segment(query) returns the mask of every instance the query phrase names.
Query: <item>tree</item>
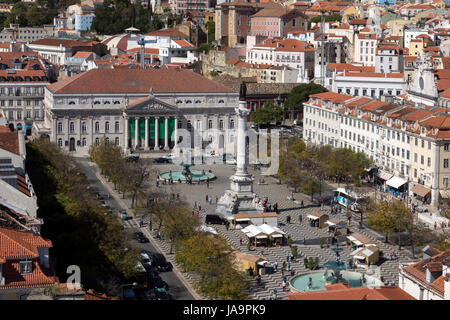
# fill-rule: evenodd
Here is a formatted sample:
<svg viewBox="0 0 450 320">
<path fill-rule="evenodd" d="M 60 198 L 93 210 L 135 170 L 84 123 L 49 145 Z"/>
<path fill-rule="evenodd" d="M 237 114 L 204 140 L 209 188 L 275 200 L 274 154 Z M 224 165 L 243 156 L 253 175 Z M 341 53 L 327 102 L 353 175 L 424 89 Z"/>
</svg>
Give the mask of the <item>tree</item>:
<svg viewBox="0 0 450 320">
<path fill-rule="evenodd" d="M 328 90 L 322 86 L 315 83 L 311 82 L 307 84 L 302 84 L 293 88 L 289 94 L 284 104 L 285 108 L 292 110 L 303 110 L 303 103 L 309 100 L 309 95 L 318 93 L 327 92 Z"/>
<path fill-rule="evenodd" d="M 267 102 L 264 106 L 251 113 L 251 121 L 257 124 L 269 124 L 274 123 L 272 124 L 281 123 L 283 120 L 283 111 L 281 107 L 275 105 L 271 102 Z"/>
<path fill-rule="evenodd" d="M 331 15 L 326 15 L 325 18 L 325 22 L 337 21 L 341 21 L 342 20 L 342 16 L 339 14 L 333 14 Z M 322 18 L 322 16 L 316 16 L 308 20 L 308 29 L 312 28 L 311 27 L 311 23 L 313 22 L 316 23 L 320 23 Z"/>
<path fill-rule="evenodd" d="M 215 23 L 211 21 L 211 22 L 206 23 L 205 25 L 208 37 L 208 44 L 209 44 L 215 40 Z"/>
<path fill-rule="evenodd" d="M 237 271 L 234 267 L 235 262 L 232 254 L 233 250 L 224 238 L 219 236 L 215 236 L 202 232 L 197 232 L 191 237 L 183 241 L 179 241 L 176 251 L 176 261 L 188 272 L 193 272 L 198 275 L 198 279 L 195 284 L 196 288 L 203 294 L 207 296 L 211 299 L 246 299 L 247 295 L 246 291 L 248 287 L 248 283 L 243 272 Z"/>
<path fill-rule="evenodd" d="M 402 221 L 404 221 L 405 209 L 403 204 L 396 200 L 386 201 L 388 200 L 384 200 L 378 203 L 374 202 L 368 205 L 366 213 L 368 218 L 367 222 L 369 226 L 384 233 L 385 235 L 385 242 L 389 242 L 388 241 L 389 236 L 401 227 Z"/>
</svg>

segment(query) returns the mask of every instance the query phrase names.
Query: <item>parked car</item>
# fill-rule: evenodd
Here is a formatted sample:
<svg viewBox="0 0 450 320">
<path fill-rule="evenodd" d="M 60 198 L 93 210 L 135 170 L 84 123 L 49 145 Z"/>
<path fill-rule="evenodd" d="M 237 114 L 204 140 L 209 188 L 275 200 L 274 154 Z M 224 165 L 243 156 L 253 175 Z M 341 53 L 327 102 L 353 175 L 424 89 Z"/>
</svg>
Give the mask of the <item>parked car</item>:
<svg viewBox="0 0 450 320">
<path fill-rule="evenodd" d="M 143 233 L 138 231 L 138 232 L 135 233 L 135 238 L 138 242 L 143 243 L 148 243 L 149 241 L 149 240 Z"/>
<path fill-rule="evenodd" d="M 158 300 L 171 300 L 171 298 L 169 294 L 167 292 L 165 288 L 156 288 L 155 291 L 155 299 Z"/>
<path fill-rule="evenodd" d="M 139 159 L 139 155 L 135 154 L 131 154 L 126 157 L 126 161 L 131 162 L 137 162 Z"/>
<path fill-rule="evenodd" d="M 224 225 L 226 222 L 226 220 L 218 215 L 216 214 L 207 214 L 205 218 L 205 223 L 208 224 L 220 224 Z"/>
<path fill-rule="evenodd" d="M 415 210 L 418 212 L 424 213 L 422 212 L 428 212 L 428 207 L 424 206 L 417 206 Z"/>
<path fill-rule="evenodd" d="M 121 210 L 119 213 L 122 220 L 128 220 L 132 219 L 132 217 L 127 215 L 127 214 L 126 210 Z"/>
<path fill-rule="evenodd" d="M 176 155 L 174 154 L 167 154 L 169 155 L 165 155 L 160 158 L 162 158 L 170 160 L 172 160 L 176 158 Z"/>
<path fill-rule="evenodd" d="M 162 280 L 160 276 L 155 274 L 153 277 L 152 281 L 153 283 L 154 289 L 162 288 L 166 290 L 168 290 L 168 286 L 167 283 Z"/>
<path fill-rule="evenodd" d="M 166 261 L 165 256 L 160 253 L 154 253 L 153 255 L 152 253 L 151 261 L 153 268 L 160 272 L 165 272 L 172 271 L 172 267 L 171 263 Z"/>
<path fill-rule="evenodd" d="M 171 160 L 163 157 L 158 157 L 160 158 L 156 158 L 152 160 L 152 163 L 171 163 Z"/>
</svg>

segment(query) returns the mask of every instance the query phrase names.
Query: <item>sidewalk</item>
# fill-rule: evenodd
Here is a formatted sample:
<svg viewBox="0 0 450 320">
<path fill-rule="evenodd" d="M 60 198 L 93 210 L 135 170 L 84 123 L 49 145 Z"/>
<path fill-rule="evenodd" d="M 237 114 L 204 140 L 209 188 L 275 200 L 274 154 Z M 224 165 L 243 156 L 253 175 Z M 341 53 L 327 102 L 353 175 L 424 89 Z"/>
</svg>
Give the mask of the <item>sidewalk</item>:
<svg viewBox="0 0 450 320">
<path fill-rule="evenodd" d="M 148 238 L 151 243 L 157 250 L 163 254 L 167 261 L 171 262 L 173 266 L 173 271 L 191 294 L 196 300 L 204 300 L 205 298 L 201 297 L 195 290 L 191 284 L 179 269 L 177 265 L 174 260 L 174 255 L 169 254 L 166 247 L 164 251 L 161 245 L 155 240 L 150 232 L 147 228 L 142 228 L 141 230 Z M 101 182 L 108 190 L 112 197 L 126 210 L 127 214 L 133 217 L 133 222 L 138 225 L 134 212 L 126 202 L 130 202 L 130 199 L 123 199 L 113 187 L 111 183 L 107 182 L 105 178 L 99 173 L 97 165 L 91 162 L 87 163 L 94 167 L 96 176 Z"/>
</svg>

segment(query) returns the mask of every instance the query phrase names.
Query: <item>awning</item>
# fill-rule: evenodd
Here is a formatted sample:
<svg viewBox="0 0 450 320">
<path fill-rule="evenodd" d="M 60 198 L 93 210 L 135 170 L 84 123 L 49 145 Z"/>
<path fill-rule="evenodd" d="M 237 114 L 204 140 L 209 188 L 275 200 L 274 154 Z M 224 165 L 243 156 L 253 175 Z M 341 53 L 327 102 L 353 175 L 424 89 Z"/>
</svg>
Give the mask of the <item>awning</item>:
<svg viewBox="0 0 450 320">
<path fill-rule="evenodd" d="M 272 235 L 273 238 L 280 238 L 284 236 L 280 234 L 275 234 L 277 235 Z"/>
<path fill-rule="evenodd" d="M 314 220 L 319 219 L 319 217 L 310 215 L 306 215 L 308 216 L 306 217 Z"/>
<path fill-rule="evenodd" d="M 450 190 L 442 190 L 441 192 L 440 190 L 441 197 L 444 198 L 450 198 Z"/>
<path fill-rule="evenodd" d="M 405 180 L 399 177 L 394 176 L 386 182 L 386 185 L 390 186 L 396 189 L 400 188 L 400 187 L 406 183 L 407 183 L 407 180 Z"/>
<path fill-rule="evenodd" d="M 355 255 L 354 258 L 360 260 L 365 260 L 366 258 L 367 257 L 359 256 Z"/>
<path fill-rule="evenodd" d="M 392 178 L 393 176 L 393 174 L 387 172 L 382 170 L 379 170 L 377 174 L 377 176 L 381 179 L 386 181 Z"/>
<path fill-rule="evenodd" d="M 240 219 L 237 219 L 235 220 L 240 222 L 241 221 L 249 221 L 252 219 L 246 218 L 238 218 Z"/>
<path fill-rule="evenodd" d="M 267 236 L 265 235 L 259 235 L 261 236 L 256 236 L 256 239 L 260 239 L 267 238 Z"/>
<path fill-rule="evenodd" d="M 431 190 L 419 184 L 416 184 L 415 186 L 411 188 L 411 191 L 415 194 L 420 195 L 418 196 L 425 197 L 429 192 L 430 194 Z"/>
<path fill-rule="evenodd" d="M 348 236 L 347 238 L 352 242 L 357 245 L 359 246 L 364 244 L 352 236 Z"/>
<path fill-rule="evenodd" d="M 330 226 L 334 226 L 337 225 L 329 220 L 326 220 L 328 221 L 324 222 Z"/>
</svg>

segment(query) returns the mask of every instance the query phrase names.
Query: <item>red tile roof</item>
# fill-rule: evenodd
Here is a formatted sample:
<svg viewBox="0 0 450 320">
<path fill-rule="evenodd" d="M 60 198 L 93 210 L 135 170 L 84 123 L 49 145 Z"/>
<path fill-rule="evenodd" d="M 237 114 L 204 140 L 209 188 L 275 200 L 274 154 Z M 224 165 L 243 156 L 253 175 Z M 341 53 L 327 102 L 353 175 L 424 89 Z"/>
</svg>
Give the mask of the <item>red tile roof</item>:
<svg viewBox="0 0 450 320">
<path fill-rule="evenodd" d="M 10 128 L 2 127 L 2 130 L 0 130 L 0 148 L 17 155 L 20 155 L 19 146 L 19 141 L 18 132 L 13 132 L 8 129 Z"/>
<path fill-rule="evenodd" d="M 161 29 L 159 30 L 153 31 L 144 35 L 149 36 L 168 37 L 173 38 L 183 38 L 187 39 L 190 37 L 189 36 L 175 29 Z"/>
<path fill-rule="evenodd" d="M 349 95 L 336 93 L 334 92 L 328 91 L 330 92 L 327 92 L 309 95 L 313 98 L 318 98 L 323 100 L 330 101 L 337 103 L 340 103 L 353 98 L 355 97 Z"/>
<path fill-rule="evenodd" d="M 427 119 L 420 122 L 420 124 L 424 126 L 428 126 L 434 128 L 450 129 L 450 116 L 446 115 L 439 115 L 437 116 L 433 116 Z"/>
<path fill-rule="evenodd" d="M 173 40 L 175 43 L 182 47 L 196 47 L 193 44 L 185 40 Z"/>
<path fill-rule="evenodd" d="M 379 288 L 369 287 L 347 287 L 344 285 L 333 285 L 325 287 L 328 290 L 310 292 L 288 293 L 286 294 L 290 300 L 417 300 L 398 287 L 383 287 Z"/>
<path fill-rule="evenodd" d="M 58 38 L 45 38 L 43 39 L 37 40 L 30 43 L 31 44 L 37 45 L 54 46 L 58 46 L 62 45 L 64 47 L 75 47 L 79 46 L 84 47 L 88 47 L 92 46 L 93 43 L 90 41 L 83 41 L 66 39 Z"/>
<path fill-rule="evenodd" d="M 5 286 L 0 286 L 0 290 L 5 290 L 15 288 L 39 287 L 46 286 L 50 286 L 56 283 L 56 282 L 50 271 L 43 268 L 39 265 L 38 261 L 34 260 L 36 261 L 32 261 L 32 273 L 28 275 L 20 275 L 20 262 L 16 261 L 8 261 L 3 264 L 3 276 L 5 279 Z"/>
<path fill-rule="evenodd" d="M 171 69 L 137 69 L 121 68 L 119 69 L 93 69 L 55 83 L 48 86 L 47 88 L 54 93 L 61 93 L 59 94 L 71 93 L 148 93 L 152 87 L 155 93 L 202 93 L 211 92 L 230 93 L 234 91 L 212 80 L 210 80 L 190 70 L 180 69 L 175 70 Z"/>
<path fill-rule="evenodd" d="M 7 259 L 30 258 L 35 258 L 39 257 L 39 254 L 37 248 L 42 247 L 46 247 L 48 248 L 53 247 L 51 241 L 38 236 L 33 235 L 31 232 L 19 231 L 2 227 L 0 227 L 0 257 Z"/>
</svg>

